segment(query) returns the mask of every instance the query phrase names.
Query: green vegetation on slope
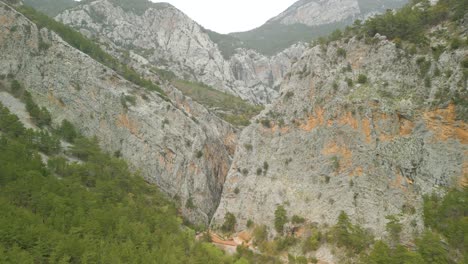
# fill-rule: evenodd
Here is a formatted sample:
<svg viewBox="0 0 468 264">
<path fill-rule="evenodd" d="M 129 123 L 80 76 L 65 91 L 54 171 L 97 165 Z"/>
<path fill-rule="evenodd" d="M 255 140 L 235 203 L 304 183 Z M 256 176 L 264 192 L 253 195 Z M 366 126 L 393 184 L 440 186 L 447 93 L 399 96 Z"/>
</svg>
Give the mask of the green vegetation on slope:
<svg viewBox="0 0 468 264">
<path fill-rule="evenodd" d="M 389 10 L 384 14 L 375 16 L 367 20 L 363 23 L 359 20 L 355 21 L 352 27 L 347 27 L 344 34 L 333 34 L 328 37 L 328 41 L 333 41 L 343 37 L 349 37 L 363 35 L 371 37 L 378 33 L 398 42 L 402 40 L 420 45 L 427 44 L 426 31 L 431 27 L 447 20 L 458 21 L 468 12 L 468 0 L 440 0 L 436 5 L 431 6 L 427 0 L 413 0 L 412 3 L 406 5 L 395 12 Z M 416 3 L 420 7 L 415 7 Z"/>
<path fill-rule="evenodd" d="M 51 156 L 45 166 L 38 152 L 42 146 L 35 138 L 46 131 L 36 132 L 25 129 L 16 116 L 10 114 L 8 110 L 0 105 L 0 212 L 0 263 L 162 263 L 230 263 L 234 261 L 210 244 L 195 242 L 194 232 L 182 226 L 175 207 L 154 187 L 149 185 L 140 177 L 129 172 L 125 162 L 102 152 L 99 148 L 95 139 L 79 137 L 74 140 L 75 145 L 65 152 L 81 159 L 80 163 L 69 163 L 63 155 Z"/>
<path fill-rule="evenodd" d="M 393 42 L 398 49 L 404 50 L 403 54 L 408 57 L 419 56 L 414 59 L 420 70 L 420 76 L 423 81 L 424 86 L 428 89 L 432 87 L 433 80 L 439 80 L 444 77 L 450 79 L 453 73 L 453 69 L 447 69 L 443 72 L 438 68 L 436 63 L 443 52 L 452 52 L 458 49 L 465 49 L 468 44 L 468 39 L 464 34 L 465 29 L 463 17 L 468 11 L 468 0 L 441 0 L 432 7 L 427 0 L 415 0 L 396 12 L 390 11 L 372 18 L 365 22 L 357 20 L 351 27 L 347 27 L 344 32 L 337 30 L 327 37 L 320 38 L 314 43 L 320 45 L 324 51 L 330 42 L 340 40 L 345 43 L 351 38 L 363 39 L 368 45 L 379 41 L 374 37 L 377 33 L 386 37 Z M 466 87 L 466 81 L 468 77 L 468 56 L 460 62 L 464 79 L 460 80 L 455 90 L 443 85 L 437 86 L 437 92 L 434 96 L 431 106 L 434 107 L 446 105 L 452 102 L 456 107 L 456 116 L 458 120 L 468 121 L 468 91 Z M 386 91 L 377 89 L 373 86 L 364 85 L 354 92 L 353 96 L 360 97 L 375 93 L 389 100 L 396 100 L 395 95 Z M 423 93 L 427 96 L 415 96 L 415 103 L 421 105 L 429 100 L 429 89 Z M 437 39 L 438 46 L 430 45 L 430 39 Z M 353 80 L 346 78 L 349 87 L 353 85 Z M 368 83 L 363 75 L 359 81 Z M 433 30 L 437 25 L 441 25 L 438 30 Z M 348 66 L 344 71 L 350 71 Z M 344 57 L 345 53 L 339 54 Z"/>
<path fill-rule="evenodd" d="M 192 98 L 194 100 L 212 110 L 224 120 L 236 126 L 246 126 L 250 124 L 251 118 L 259 114 L 263 110 L 263 106 L 258 106 L 252 105 L 238 97 L 214 89 L 204 84 L 180 80 L 175 80 L 171 83 L 176 87 L 185 95 Z"/>
<path fill-rule="evenodd" d="M 246 47 L 242 41 L 236 37 L 228 34 L 222 34 L 206 29 L 205 30 L 205 31 L 213 42 L 217 44 L 224 58 L 227 60 L 233 55 L 235 54 L 236 49 L 240 48 L 244 48 Z"/>
<path fill-rule="evenodd" d="M 401 263 L 416 264 L 430 263 L 437 264 L 468 263 L 468 246 L 465 241 L 468 236 L 468 187 L 461 190 L 454 189 L 449 191 L 444 198 L 440 198 L 435 195 L 425 197 L 424 202 L 424 219 L 427 230 L 416 240 L 417 251 L 411 251 L 402 245 L 398 245 L 391 247 L 381 241 L 377 242 L 370 253 L 363 257 L 363 263 L 376 264 L 380 263 L 391 264 L 397 264 Z M 449 247 L 445 241 L 449 241 Z"/>
<path fill-rule="evenodd" d="M 335 225 L 321 229 L 313 224 L 308 224 L 302 221 L 293 221 L 302 217 L 296 215 L 289 221 L 286 217 L 287 213 L 283 206 L 278 206 L 275 212 L 275 228 L 280 231 L 274 240 L 267 241 L 268 231 L 267 226 L 256 226 L 253 230 L 253 242 L 265 256 L 273 257 L 283 255 L 288 252 L 297 252 L 299 244 L 304 254 L 318 250 L 322 245 L 332 246 L 339 250 L 337 256 L 345 256 L 349 263 L 376 264 L 423 264 L 427 263 L 444 264 L 467 263 L 468 259 L 468 248 L 465 242 L 468 235 L 468 187 L 461 190 L 453 189 L 448 191 L 444 198 L 434 195 L 424 197 L 424 218 L 426 229 L 422 234 L 415 234 L 415 244 L 411 246 L 400 244 L 400 237 L 403 227 L 398 215 L 387 216 L 388 221 L 386 226 L 387 234 L 382 240 L 375 240 L 371 234 L 359 225 L 352 223 L 347 213 L 341 212 Z M 300 227 L 307 236 L 300 238 L 290 231 L 283 233 L 281 228 L 287 223 L 292 223 L 296 228 Z M 301 256 L 295 256 L 296 262 L 305 258 Z M 310 257 L 309 262 L 316 263 L 316 259 Z"/>
<path fill-rule="evenodd" d="M 298 42 L 309 42 L 321 36 L 327 35 L 334 30 L 338 28 L 343 28 L 353 21 L 350 19 L 346 21 L 322 25 L 313 27 L 302 24 L 284 25 L 277 22 L 272 22 L 265 24 L 258 28 L 247 32 L 233 33 L 229 35 L 236 37 L 242 41 L 243 47 L 255 50 L 265 55 L 273 55 L 281 51 Z M 223 50 L 221 51 L 225 52 L 227 51 Z"/>
<path fill-rule="evenodd" d="M 231 33 L 226 35 L 213 32 L 208 30 L 207 32 L 213 42 L 217 43 L 224 57 L 228 58 L 232 56 L 237 48 L 244 48 L 253 49 L 265 55 L 273 55 L 281 51 L 298 42 L 309 42 L 323 36 L 325 36 L 337 29 L 342 29 L 346 26 L 352 24 L 353 20 L 351 17 L 343 21 L 315 26 L 308 26 L 304 24 L 300 24 L 286 25 L 282 24 L 278 21 L 270 21 L 259 27 L 249 31 Z M 390 0 L 359 0 L 359 6 L 362 14 L 367 14 L 371 12 L 380 12 L 390 8 L 396 8 L 401 7 L 407 0 L 398 1 Z"/>
<path fill-rule="evenodd" d="M 119 74 L 129 81 L 134 83 L 149 90 L 158 92 L 162 98 L 168 100 L 165 94 L 160 87 L 154 84 L 150 81 L 143 78 L 136 72 L 127 66 L 121 63 L 116 59 L 101 49 L 98 44 L 95 43 L 88 39 L 80 33 L 65 25 L 52 19 L 28 6 L 20 6 L 16 9 L 36 24 L 40 28 L 47 28 L 57 33 L 58 35 L 72 46 L 89 55 L 90 57 L 114 70 Z"/>
<path fill-rule="evenodd" d="M 425 31 L 427 28 L 437 24 L 450 17 L 455 20 L 460 18 L 458 14 L 460 10 L 467 10 L 467 1 L 463 0 L 441 0 L 437 5 L 430 7 L 428 2 L 422 1 L 418 1 L 426 8 L 414 8 L 413 5 L 407 5 L 396 12 L 387 12 L 381 16 L 377 16 L 366 21 L 363 28 L 366 33 L 370 36 L 373 36 L 377 33 L 384 35 L 391 39 L 399 38 L 405 40 L 415 43 L 424 43 L 426 40 L 424 36 Z"/>
<path fill-rule="evenodd" d="M 446 196 L 442 199 L 436 196 L 437 195 L 426 196 L 424 200 L 424 219 L 426 226 L 438 232 L 448 239 L 449 244 L 454 248 L 458 249 L 462 252 L 468 253 L 468 243 L 466 243 L 468 236 L 468 188 L 465 187 L 464 191 L 460 191 L 455 189 L 448 192 Z M 468 261 L 468 255 L 465 256 L 465 261 Z"/>
</svg>

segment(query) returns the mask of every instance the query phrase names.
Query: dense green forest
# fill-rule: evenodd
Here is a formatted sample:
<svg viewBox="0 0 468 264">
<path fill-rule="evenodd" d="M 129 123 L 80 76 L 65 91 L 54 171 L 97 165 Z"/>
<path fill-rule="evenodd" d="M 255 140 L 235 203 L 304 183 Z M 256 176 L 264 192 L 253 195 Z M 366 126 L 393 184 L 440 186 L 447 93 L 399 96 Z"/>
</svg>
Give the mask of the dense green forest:
<svg viewBox="0 0 468 264">
<path fill-rule="evenodd" d="M 99 148 L 96 140 L 78 136 L 71 124 L 66 122 L 53 133 L 25 129 L 21 122 L 4 107 L 0 105 L 0 212 L 0 263 L 198 263 L 233 263 L 234 259 L 227 256 L 210 244 L 195 242 L 194 231 L 182 226 L 175 207 L 153 186 L 148 185 L 140 176 L 132 174 L 124 161 L 104 153 Z M 60 149 L 59 136 L 74 142 L 74 146 L 67 149 Z M 38 151 L 48 154 L 46 165 Z M 68 162 L 69 157 L 79 158 L 79 162 Z M 50 140 L 39 140 L 45 136 Z"/>
</svg>

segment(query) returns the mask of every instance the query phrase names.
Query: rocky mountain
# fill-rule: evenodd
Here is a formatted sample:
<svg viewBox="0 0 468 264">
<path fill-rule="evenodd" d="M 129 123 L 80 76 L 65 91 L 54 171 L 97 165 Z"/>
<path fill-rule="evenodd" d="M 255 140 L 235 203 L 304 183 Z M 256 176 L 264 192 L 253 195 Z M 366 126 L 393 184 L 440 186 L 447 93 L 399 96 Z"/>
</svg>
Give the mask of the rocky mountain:
<svg viewBox="0 0 468 264">
<path fill-rule="evenodd" d="M 276 22 L 284 25 L 303 24 L 309 26 L 316 26 L 345 21 L 350 19 L 354 20 L 359 18 L 362 19 L 374 13 L 385 11 L 387 9 L 399 7 L 408 2 L 404 0 L 380 0 L 376 1 L 354 0 L 300 0 L 279 15 L 269 20 L 267 23 L 274 23 Z"/>
<path fill-rule="evenodd" d="M 308 26 L 314 26 L 343 21 L 352 18 L 356 17 L 361 13 L 360 10 L 358 0 L 346 0 L 326 1 L 304 0 L 300 0 L 279 15 L 269 20 L 267 23 L 272 23 L 277 22 L 284 25 L 300 24 L 304 24 Z"/>
<path fill-rule="evenodd" d="M 241 41 L 243 47 L 254 49 L 265 54 L 274 54 L 299 41 L 308 42 L 319 37 L 327 35 L 337 29 L 342 29 L 351 24 L 357 19 L 363 20 L 368 17 L 376 14 L 385 12 L 385 10 L 397 8 L 402 6 L 409 1 L 405 0 L 378 0 L 374 1 L 362 0 L 300 0 L 279 15 L 271 19 L 261 26 L 250 31 L 229 34 L 237 38 Z"/>
<path fill-rule="evenodd" d="M 422 212 L 422 196 L 453 186 L 466 186 L 468 163 L 467 84 L 468 48 L 462 45 L 451 45 L 453 39 L 466 39 L 466 22 L 456 31 L 444 31 L 449 25 L 440 25 L 427 31 L 434 52 L 426 48 L 419 50 L 412 44 L 403 46 L 377 34 L 373 37 L 356 34 L 338 41 L 316 46 L 306 51 L 292 69 L 281 86 L 281 97 L 263 111 L 255 123 L 246 128 L 241 134 L 234 160 L 228 174 L 220 204 L 212 222 L 213 227 L 221 226 L 229 213 L 236 216 L 238 230 L 243 230 L 248 222 L 268 225 L 270 232 L 274 233 L 275 211 L 279 206 L 284 206 L 289 220 L 294 214 L 320 226 L 332 226 L 342 210 L 360 225 L 371 230 L 380 238 L 386 235 L 386 216 L 397 214 L 404 227 L 406 239 L 423 229 Z M 413 11 L 407 8 L 404 16 L 409 17 Z"/>
<path fill-rule="evenodd" d="M 16 80 L 29 92 L 36 103 L 50 111 L 53 129 L 66 119 L 72 122 L 84 135 L 97 137 L 105 151 L 122 157 L 149 182 L 157 185 L 178 204 L 184 217 L 196 224 L 211 224 L 212 229 L 230 235 L 240 230 L 246 238 L 259 227 L 266 226 L 260 250 L 272 248 L 280 255 L 286 255 L 284 244 L 304 238 L 310 242 L 312 237 L 298 234 L 321 229 L 325 238 L 310 252 L 297 251 L 330 263 L 341 263 L 335 256 L 341 252 L 329 239 L 334 237 L 333 226 L 341 220 L 349 221 L 379 238 L 389 238 L 388 224 L 392 218 L 401 229 L 394 243 L 405 242 L 411 247 L 415 237 L 425 229 L 423 196 L 427 194 L 444 195 L 448 188 L 465 188 L 468 183 L 468 19 L 464 2 L 457 0 L 433 6 L 425 2 L 377 17 L 361 25 L 355 25 L 340 37 L 328 39 L 314 46 L 297 45 L 272 57 L 266 57 L 253 50 L 239 49 L 227 61 L 206 31 L 172 6 L 141 1 L 133 3 L 125 0 L 89 0 L 60 14 L 57 19 L 75 27 L 104 46 L 111 55 L 105 53 L 94 43 L 62 24 L 21 5 L 9 6 L 0 0 L 0 101 L 25 120 L 24 109 L 20 111 L 13 96 L 6 94 Z M 259 103 L 273 102 L 248 126 L 240 132 L 175 88 L 164 76 L 170 71 L 182 78 L 218 84 L 217 88 Z M 283 21 L 287 16 L 301 21 L 299 7 L 323 2 L 301 1 L 277 19 Z M 159 82 L 161 88 L 144 79 L 110 55 L 130 65 L 149 79 Z M 341 231 L 360 230 L 347 223 Z M 237 245 L 234 239 L 224 244 Z M 217 241 L 224 242 L 222 237 L 213 236 Z M 463 254 L 456 253 L 454 258 L 461 259 Z M 446 3 L 457 3 L 455 9 Z"/>
<path fill-rule="evenodd" d="M 83 2 L 79 6 L 62 12 L 56 19 L 79 30 L 86 35 L 104 44 L 107 50 L 116 56 L 128 62 L 132 61 L 136 68 L 156 68 L 172 71 L 180 78 L 204 83 L 218 89 L 238 96 L 253 103 L 262 104 L 268 103 L 278 96 L 277 88 L 288 70 L 292 61 L 304 51 L 304 44 L 297 44 L 271 57 L 267 57 L 256 52 L 242 49 L 229 59 L 223 57 L 218 47 L 210 38 L 204 29 L 176 8 L 168 4 L 162 3 L 156 4 L 143 0 L 128 5 L 127 1 L 97 0 Z M 137 9 L 132 9 L 133 4 L 138 7 L 143 6 Z"/>
<path fill-rule="evenodd" d="M 55 33 L 47 28 L 47 24 L 39 27 L 20 13 L 0 1 L 0 65 L 1 87 L 8 87 L 8 83 L 13 79 L 19 81 L 31 94 L 37 104 L 48 109 L 56 126 L 66 119 L 72 122 L 84 135 L 97 137 L 105 150 L 111 153 L 117 153 L 125 159 L 150 182 L 156 184 L 167 194 L 179 202 L 185 216 L 196 223 L 207 224 L 217 206 L 236 143 L 236 135 L 231 126 L 210 113 L 206 109 L 183 96 L 180 92 L 169 86 L 164 87 L 171 101 L 165 100 L 156 93 L 149 91 L 126 80 L 117 73 L 66 43 Z"/>
</svg>

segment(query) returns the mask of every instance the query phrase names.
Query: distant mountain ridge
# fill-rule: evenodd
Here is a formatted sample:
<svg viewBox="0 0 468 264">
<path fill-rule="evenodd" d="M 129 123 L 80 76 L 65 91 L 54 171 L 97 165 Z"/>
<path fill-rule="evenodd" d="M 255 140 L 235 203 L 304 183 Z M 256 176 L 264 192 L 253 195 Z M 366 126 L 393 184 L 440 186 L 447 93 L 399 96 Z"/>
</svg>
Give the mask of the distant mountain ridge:
<svg viewBox="0 0 468 264">
<path fill-rule="evenodd" d="M 283 12 L 269 20 L 263 25 L 255 29 L 244 32 L 236 32 L 229 35 L 237 38 L 242 43 L 241 47 L 245 48 L 254 49 L 263 54 L 268 55 L 274 54 L 299 41 L 308 42 L 321 36 L 325 36 L 337 29 L 341 29 L 348 25 L 352 24 L 356 19 L 364 19 L 372 15 L 383 12 L 387 9 L 392 9 L 400 7 L 407 3 L 407 0 L 377 0 L 373 1 L 369 0 L 299 0 Z M 229 50 L 226 49 L 222 51 L 229 54 Z"/>
<path fill-rule="evenodd" d="M 257 52 L 244 49 L 236 50 L 229 57 L 223 56 L 219 46 L 212 39 L 216 33 L 211 33 L 202 27 L 178 9 L 169 4 L 153 3 L 146 0 L 139 0 L 135 2 L 120 0 L 88 0 L 55 16 L 57 20 L 78 30 L 102 44 L 110 53 L 150 76 L 152 70 L 162 69 L 173 72 L 178 78 L 203 83 L 221 91 L 229 93 L 256 104 L 268 104 L 278 96 L 277 88 L 290 67 L 292 61 L 298 58 L 305 49 L 305 45 L 298 44 L 285 49 L 273 56 L 265 56 Z"/>
</svg>

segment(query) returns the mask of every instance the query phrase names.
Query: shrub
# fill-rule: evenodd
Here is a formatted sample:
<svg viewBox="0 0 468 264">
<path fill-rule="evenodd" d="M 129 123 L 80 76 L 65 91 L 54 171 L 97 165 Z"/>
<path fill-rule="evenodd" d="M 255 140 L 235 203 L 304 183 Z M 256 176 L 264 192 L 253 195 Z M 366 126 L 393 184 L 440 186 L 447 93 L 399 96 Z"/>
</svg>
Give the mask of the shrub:
<svg viewBox="0 0 468 264">
<path fill-rule="evenodd" d="M 78 135 L 78 133 L 75 128 L 73 124 L 68 121 L 69 120 L 64 119 L 60 127 L 57 132 L 64 140 L 68 142 L 73 143 L 75 139 Z"/>
<path fill-rule="evenodd" d="M 242 174 L 245 176 L 247 176 L 249 172 L 248 169 L 244 168 L 243 170 L 242 168 Z"/>
<path fill-rule="evenodd" d="M 51 123 L 51 118 L 50 114 L 46 108 L 44 107 L 40 108 L 33 100 L 31 95 L 29 92 L 25 92 L 23 96 L 23 100 L 24 100 L 26 105 L 26 109 L 29 113 L 33 121 L 36 125 L 40 127 L 49 126 Z"/>
<path fill-rule="evenodd" d="M 261 123 L 264 127 L 268 128 L 271 128 L 270 120 L 268 119 L 263 119 L 262 121 L 261 119 Z"/>
<path fill-rule="evenodd" d="M 346 248 L 356 254 L 360 253 L 370 245 L 373 240 L 372 236 L 365 231 L 360 227 L 351 223 L 346 213 L 341 212 L 338 218 L 338 223 L 332 228 L 331 232 L 331 236 L 333 240 L 338 246 Z"/>
<path fill-rule="evenodd" d="M 341 57 L 344 57 L 345 58 L 347 54 L 345 49 L 341 48 L 340 47 L 337 51 L 337 55 Z"/>
<path fill-rule="evenodd" d="M 17 98 L 21 96 L 21 93 L 23 89 L 21 85 L 17 80 L 13 80 L 11 84 L 11 92 L 13 96 L 17 97 Z"/>
<path fill-rule="evenodd" d="M 254 245 L 258 245 L 266 241 L 268 237 L 267 227 L 264 225 L 260 225 L 255 228 L 253 232 L 254 241 Z"/>
<path fill-rule="evenodd" d="M 252 144 L 244 144 L 244 148 L 248 151 L 252 151 L 253 147 Z"/>
<path fill-rule="evenodd" d="M 337 82 L 334 82 L 332 86 L 334 91 L 338 90 L 339 87 Z"/>
<path fill-rule="evenodd" d="M 399 241 L 401 230 L 402 232 L 402 226 L 397 217 L 393 215 L 391 216 L 387 216 L 386 219 L 390 221 L 386 224 L 386 230 L 388 231 L 393 242 L 397 243 Z"/>
<path fill-rule="evenodd" d="M 235 195 L 236 194 L 239 194 L 240 192 L 240 190 L 237 186 L 234 190 Z"/>
<path fill-rule="evenodd" d="M 468 68 L 468 57 L 464 58 L 464 59 L 461 63 L 462 67 L 464 68 Z"/>
<path fill-rule="evenodd" d="M 251 228 L 255 225 L 254 224 L 253 220 L 249 219 L 248 218 L 247 225 L 246 223 L 247 228 Z"/>
<path fill-rule="evenodd" d="M 430 78 L 431 77 L 426 77 L 424 80 L 424 84 L 426 88 L 430 88 L 432 86 L 432 82 Z"/>
<path fill-rule="evenodd" d="M 366 75 L 362 74 L 361 73 L 358 77 L 358 83 L 363 84 L 367 83 L 368 79 Z"/>
<path fill-rule="evenodd" d="M 402 40 L 400 38 L 396 37 L 397 38 L 393 39 L 393 43 L 394 43 L 396 48 L 402 48 Z"/>
<path fill-rule="evenodd" d="M 453 50 L 460 48 L 461 44 L 462 46 L 462 42 L 459 38 L 456 38 L 452 39 L 452 40 L 450 44 L 450 49 Z"/>
<path fill-rule="evenodd" d="M 222 230 L 223 231 L 227 233 L 230 232 L 234 232 L 236 223 L 236 218 L 233 213 L 227 212 L 224 218 L 224 222 L 221 228 Z"/>
<path fill-rule="evenodd" d="M 193 201 L 193 198 L 191 197 L 189 197 L 186 202 L 185 207 L 189 209 L 196 209 L 196 207 Z"/>
<path fill-rule="evenodd" d="M 339 169 L 340 165 L 339 158 L 336 156 L 335 156 L 330 159 L 330 160 L 332 164 L 332 168 L 336 171 Z"/>
<path fill-rule="evenodd" d="M 345 80 L 348 86 L 349 87 L 353 87 L 353 83 L 352 79 L 348 78 L 345 79 Z"/>
<path fill-rule="evenodd" d="M 170 122 L 167 118 L 164 118 L 163 122 L 162 120 L 162 128 L 166 127 L 165 126 L 165 125 L 169 125 L 170 123 Z"/>
<path fill-rule="evenodd" d="M 420 74 L 422 77 L 426 76 L 429 71 L 432 64 L 431 61 L 428 61 L 424 58 L 426 57 L 419 57 L 416 61 L 417 65 L 419 66 Z"/>
<path fill-rule="evenodd" d="M 305 222 L 305 218 L 301 217 L 297 215 L 293 215 L 292 220 L 291 218 L 292 223 L 297 224 L 303 224 Z"/>
<path fill-rule="evenodd" d="M 274 224 L 276 231 L 281 234 L 283 232 L 283 228 L 285 224 L 286 224 L 288 220 L 287 218 L 287 214 L 285 209 L 284 206 L 280 205 L 276 207 L 275 214 Z"/>
<path fill-rule="evenodd" d="M 288 236 L 284 237 L 278 238 L 275 240 L 276 251 L 279 252 L 286 250 L 297 243 L 298 241 L 298 239 L 293 236 Z"/>
<path fill-rule="evenodd" d="M 203 156 L 203 152 L 204 151 L 200 150 L 196 152 L 196 158 L 198 158 L 198 159 L 202 157 Z"/>
<path fill-rule="evenodd" d="M 303 253 L 308 253 L 308 252 L 317 250 L 319 248 L 321 240 L 322 240 L 322 233 L 318 231 L 314 230 L 312 235 L 311 236 L 306 238 L 303 243 L 302 248 Z"/>
<path fill-rule="evenodd" d="M 288 100 L 294 96 L 294 92 L 290 91 L 289 91 L 285 94 L 284 99 L 287 100 Z"/>
<path fill-rule="evenodd" d="M 262 174 L 263 171 L 262 168 L 257 168 L 256 175 L 258 175 L 258 176 Z"/>
</svg>

